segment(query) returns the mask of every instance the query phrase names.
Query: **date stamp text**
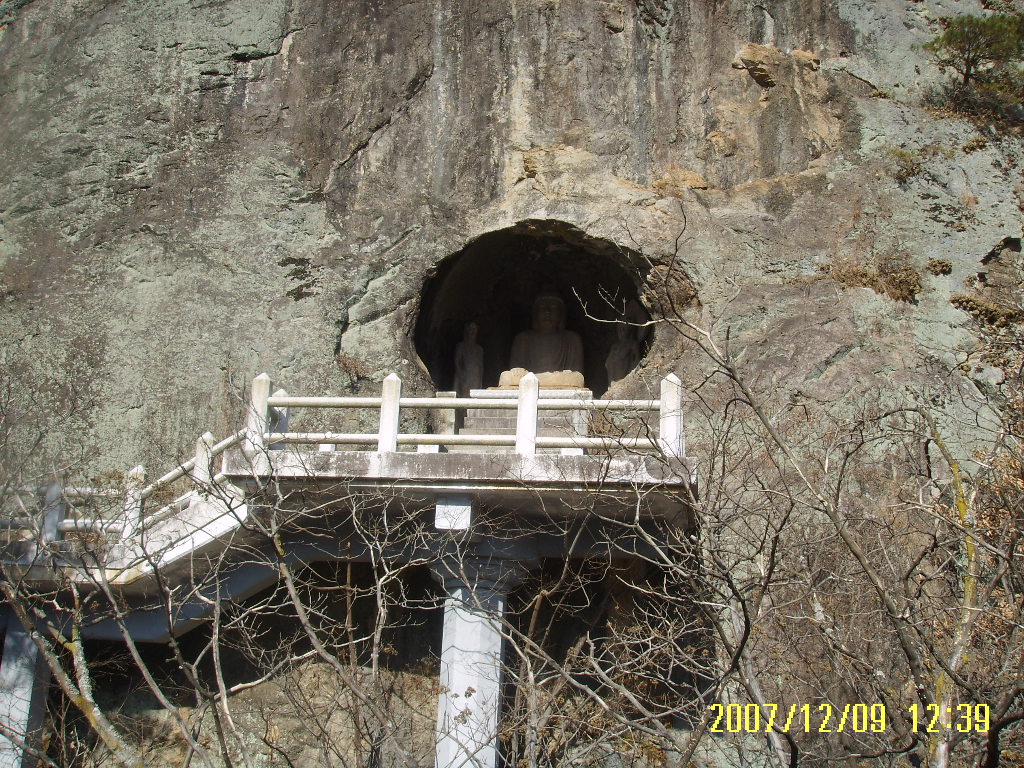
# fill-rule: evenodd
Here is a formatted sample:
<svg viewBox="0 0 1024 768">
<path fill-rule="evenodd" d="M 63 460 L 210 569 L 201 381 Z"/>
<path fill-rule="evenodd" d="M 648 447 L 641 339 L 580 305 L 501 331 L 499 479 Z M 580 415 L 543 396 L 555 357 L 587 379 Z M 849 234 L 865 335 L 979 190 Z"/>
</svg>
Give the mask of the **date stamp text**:
<svg viewBox="0 0 1024 768">
<path fill-rule="evenodd" d="M 775 704 L 713 704 L 710 708 L 710 732 L 715 733 L 765 733 L 773 730 L 784 733 L 884 733 L 889 727 L 889 717 L 885 704 L 846 704 L 840 707 L 826 702 L 816 705 L 809 704 L 782 706 Z M 990 707 L 984 704 L 962 704 L 943 709 L 935 705 L 923 706 L 916 704 L 906 709 L 914 732 L 936 733 L 957 731 L 963 733 L 988 731 L 990 726 Z"/>
</svg>

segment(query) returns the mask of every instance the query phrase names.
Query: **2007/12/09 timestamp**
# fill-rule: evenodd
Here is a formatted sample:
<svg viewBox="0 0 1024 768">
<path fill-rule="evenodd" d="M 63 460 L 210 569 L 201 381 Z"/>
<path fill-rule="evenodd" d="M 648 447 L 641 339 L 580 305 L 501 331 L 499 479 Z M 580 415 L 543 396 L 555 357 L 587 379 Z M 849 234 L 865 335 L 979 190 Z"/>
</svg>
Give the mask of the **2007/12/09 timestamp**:
<svg viewBox="0 0 1024 768">
<path fill-rule="evenodd" d="M 814 706 L 809 704 L 781 707 L 776 704 L 727 704 L 713 704 L 710 708 L 710 731 L 714 733 L 764 733 L 768 731 L 818 733 L 866 732 L 880 733 L 886 731 L 888 726 L 887 710 L 885 704 L 847 704 L 840 708 L 827 703 Z M 933 733 L 956 731 L 963 733 L 988 731 L 990 724 L 990 707 L 984 704 L 962 704 L 945 708 L 946 717 L 942 718 L 942 708 L 936 705 L 923 706 L 916 704 L 907 708 L 913 731 Z"/>
</svg>

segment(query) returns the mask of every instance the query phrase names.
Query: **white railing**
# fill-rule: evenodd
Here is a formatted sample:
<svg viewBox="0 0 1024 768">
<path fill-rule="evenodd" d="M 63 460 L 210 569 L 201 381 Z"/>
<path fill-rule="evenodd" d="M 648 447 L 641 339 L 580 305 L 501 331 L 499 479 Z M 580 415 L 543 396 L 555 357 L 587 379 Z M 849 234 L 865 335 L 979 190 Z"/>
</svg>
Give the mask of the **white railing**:
<svg viewBox="0 0 1024 768">
<path fill-rule="evenodd" d="M 60 540 L 66 532 L 92 532 L 130 538 L 142 530 L 173 518 L 192 505 L 205 503 L 212 485 L 225 484 L 228 493 L 236 496 L 241 492 L 226 484 L 226 474 L 212 470 L 214 458 L 241 443 L 255 474 L 270 472 L 269 452 L 290 445 L 317 444 L 322 451 L 341 445 L 372 445 L 377 453 L 396 453 L 400 446 L 417 446 L 419 452 L 435 453 L 442 447 L 464 446 L 513 448 L 516 454 L 530 457 L 539 449 L 562 449 L 579 455 L 584 449 L 606 452 L 650 450 L 678 460 L 686 456 L 680 380 L 672 373 L 662 380 L 658 400 L 594 400 L 571 398 L 541 398 L 537 378 L 531 373 L 523 377 L 516 397 L 401 397 L 402 382 L 395 373 L 384 378 L 380 397 L 295 397 L 281 390 L 270 394 L 270 378 L 264 373 L 253 379 L 247 427 L 218 442 L 208 431 L 197 440 L 195 456 L 147 485 L 145 467 L 137 466 L 125 473 L 122 489 L 63 486 L 62 478 L 40 488 L 12 489 L 6 496 L 18 498 L 23 515 L 0 519 L 0 529 L 28 531 L 21 559 L 33 560 L 42 544 Z M 379 413 L 376 433 L 288 432 L 289 408 L 350 409 L 376 409 Z M 457 408 L 516 410 L 516 434 L 468 435 L 453 434 L 454 414 Z M 579 414 L 589 411 L 616 411 L 633 420 L 633 432 L 652 435 L 651 414 L 658 412 L 658 437 L 602 437 L 581 435 Z M 439 409 L 450 414 L 448 432 L 440 434 L 408 434 L 399 432 L 401 409 Z M 538 412 L 554 410 L 571 412 L 576 434 L 538 436 Z M 147 515 L 145 504 L 156 492 L 187 476 L 195 487 Z M 120 514 L 113 517 L 86 517 L 74 512 L 93 500 L 120 501 Z M 27 495 L 34 495 L 34 504 L 27 506 L 20 500 Z"/>
<path fill-rule="evenodd" d="M 384 378 L 380 397 L 293 397 L 280 390 L 270 396 L 270 378 L 261 373 L 252 384 L 250 414 L 243 445 L 256 466 L 268 449 L 290 444 L 317 444 L 328 449 L 338 445 L 375 445 L 377 453 L 394 453 L 402 446 L 415 446 L 436 450 L 443 446 L 511 447 L 520 455 L 534 455 L 538 448 L 565 448 L 598 450 L 603 452 L 619 450 L 653 450 L 681 460 L 686 454 L 680 381 L 673 373 L 662 379 L 659 400 L 591 400 L 571 398 L 540 398 L 537 376 L 526 374 L 520 383 L 517 397 L 401 397 L 402 382 L 395 373 Z M 398 432 L 401 409 L 493 409 L 510 410 L 516 410 L 516 434 L 471 435 Z M 590 437 L 578 434 L 550 437 L 538 436 L 538 412 L 546 410 L 579 411 L 617 411 L 636 416 L 640 433 L 652 434 L 649 415 L 658 412 L 658 437 Z M 377 432 L 287 432 L 288 410 L 298 407 L 324 409 L 375 409 L 379 411 Z M 271 424 L 283 425 L 284 430 L 271 430 Z"/>
<path fill-rule="evenodd" d="M 140 465 L 126 471 L 122 488 L 97 488 L 77 486 L 64 486 L 62 477 L 45 486 L 15 489 L 7 496 L 34 497 L 40 510 L 36 515 L 22 505 L 27 515 L 0 519 L 0 529 L 27 531 L 33 538 L 24 540 L 22 559 L 31 561 L 38 553 L 40 544 L 62 540 L 63 534 L 92 532 L 125 538 L 176 515 L 196 502 L 199 492 L 209 489 L 210 485 L 226 482 L 224 473 L 213 473 L 212 467 L 214 458 L 243 440 L 246 430 L 242 430 L 216 443 L 208 431 L 197 440 L 195 456 L 146 486 L 146 469 Z M 195 487 L 149 514 L 145 514 L 145 503 L 154 493 L 185 477 L 189 477 Z M 120 514 L 115 517 L 84 516 L 74 514 L 95 500 L 114 504 L 120 499 Z"/>
</svg>

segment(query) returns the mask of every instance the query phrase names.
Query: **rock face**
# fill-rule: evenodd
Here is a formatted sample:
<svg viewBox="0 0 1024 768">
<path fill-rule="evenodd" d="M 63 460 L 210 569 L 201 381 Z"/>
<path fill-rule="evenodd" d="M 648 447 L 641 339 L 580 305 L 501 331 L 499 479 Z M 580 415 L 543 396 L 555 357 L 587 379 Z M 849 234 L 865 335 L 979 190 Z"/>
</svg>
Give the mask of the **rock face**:
<svg viewBox="0 0 1024 768">
<path fill-rule="evenodd" d="M 143 464 L 162 473 L 208 428 L 219 437 L 240 426 L 247 383 L 262 370 L 293 394 L 377 393 L 384 375 L 397 371 L 411 395 L 451 387 L 454 349 L 469 321 L 480 326 L 484 377 L 508 369 L 507 348 L 526 323 L 519 304 L 550 278 L 562 295 L 591 299 L 570 309 L 569 327 L 584 339 L 587 385 L 614 395 L 644 395 L 673 370 L 702 403 L 717 404 L 707 356 L 681 321 L 693 322 L 729 347 L 748 382 L 789 410 L 835 416 L 909 392 L 946 407 L 957 426 L 951 438 L 969 443 L 977 414 L 999 398 L 1005 375 L 996 359 L 975 360 L 980 327 L 1019 321 L 1024 144 L 1018 138 L 925 108 L 927 93 L 945 80 L 919 46 L 938 34 L 941 15 L 982 12 L 980 0 L 589 0 L 409 0 L 0 0 L 0 427 L 39 418 L 40 461 L 81 478 Z M 629 338 L 643 358 L 623 379 L 605 373 L 618 319 L 645 329 Z M 281 726 L 303 765 L 323 764 L 297 718 Z M 410 712 L 431 712 L 433 675 L 411 680 Z M 276 710 L 287 689 L 254 689 L 255 709 Z M 708 443 L 694 423 L 688 449 L 700 459 Z M 425 725 L 415 738 L 428 763 L 434 736 Z M 314 664 L 305 684 L 321 695 Z M 186 758 L 157 743 L 174 765 Z"/>
<path fill-rule="evenodd" d="M 921 106 L 924 93 L 942 79 L 917 46 L 936 34 L 939 15 L 981 11 L 975 1 L 781 0 L 766 7 L 745 2 L 416 2 L 403 4 L 314 0 L 140 0 L 129 2 L 34 0 L 16 9 L 0 32 L 0 263 L 3 269 L 2 344 L 6 371 L 49 403 L 75 397 L 82 406 L 74 433 L 98 468 L 122 468 L 140 460 L 155 463 L 208 427 L 220 434 L 237 423 L 237 392 L 262 369 L 293 393 L 314 394 L 373 389 L 389 370 L 424 393 L 443 383 L 419 361 L 412 338 L 426 281 L 476 237 L 526 223 L 585 235 L 638 255 L 650 276 L 669 272 L 683 277 L 682 313 L 731 336 L 752 376 L 773 377 L 797 396 L 829 402 L 859 388 L 905 386 L 960 363 L 976 342 L 970 315 L 949 303 L 997 245 L 1018 261 L 1022 209 L 1012 183 L 1022 154 L 1019 140 L 980 135 L 969 121 L 935 117 Z M 640 388 L 644 376 L 673 367 L 692 385 L 705 365 L 695 347 L 665 328 L 647 341 L 645 362 L 616 387 Z M 882 277 L 900 268 L 921 278 L 906 302 L 889 296 Z M 927 272 L 932 260 L 948 261 L 948 274 Z"/>
</svg>

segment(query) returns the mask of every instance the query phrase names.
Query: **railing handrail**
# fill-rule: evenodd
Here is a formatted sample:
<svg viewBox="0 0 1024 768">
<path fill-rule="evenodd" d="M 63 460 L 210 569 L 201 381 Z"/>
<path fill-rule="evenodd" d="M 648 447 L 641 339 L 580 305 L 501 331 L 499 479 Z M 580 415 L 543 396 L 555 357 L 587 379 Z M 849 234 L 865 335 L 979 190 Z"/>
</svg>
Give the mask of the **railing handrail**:
<svg viewBox="0 0 1024 768">
<path fill-rule="evenodd" d="M 242 441 L 247 433 L 244 428 L 215 444 L 208 432 L 200 438 L 196 456 L 180 465 L 145 487 L 140 487 L 144 479 L 143 467 L 136 467 L 126 473 L 124 489 L 98 488 L 68 486 L 59 488 L 60 510 L 56 520 L 50 523 L 51 530 L 43 539 L 57 538 L 59 534 L 78 531 L 93 531 L 127 535 L 143 524 L 143 504 L 155 491 L 194 472 L 198 481 L 209 480 L 213 483 L 224 482 L 227 477 L 221 472 L 210 478 L 209 467 L 205 472 L 197 471 L 201 455 L 206 462 Z M 86 517 L 67 516 L 68 508 L 74 509 L 77 501 L 86 501 L 92 498 L 121 498 L 122 515 L 116 518 Z M 193 488 L 162 507 L 144 521 L 147 526 L 159 523 L 184 509 L 197 493 Z M 0 529 L 15 529 L 37 525 L 39 521 L 31 517 L 0 520 Z M 14 488 L 11 492 L 37 495 L 50 494 L 50 486 Z"/>
<path fill-rule="evenodd" d="M 116 488 L 100 488 L 84 486 L 66 486 L 61 490 L 66 500 L 76 499 L 107 498 L 116 498 L 121 496 L 122 491 Z M 49 484 L 37 486 L 25 486 L 0 490 L 0 496 L 23 495 L 30 495 L 43 496 L 46 492 Z"/>
<path fill-rule="evenodd" d="M 518 455 L 532 455 L 538 447 L 581 448 L 637 448 L 654 449 L 676 458 L 685 457 L 685 436 L 682 418 L 681 382 L 673 373 L 663 378 L 659 399 L 593 399 L 588 396 L 551 396 L 551 389 L 541 398 L 539 380 L 530 372 L 521 379 L 517 392 L 508 391 L 502 396 L 463 397 L 442 395 L 430 397 L 401 397 L 402 380 L 393 372 L 383 379 L 381 396 L 291 396 L 281 389 L 271 394 L 270 378 L 265 374 L 257 375 L 252 384 L 251 405 L 244 445 L 256 473 L 269 471 L 268 447 L 302 443 L 318 443 L 327 450 L 336 445 L 377 444 L 377 453 L 393 453 L 402 445 L 438 446 L 447 445 L 512 446 Z M 537 433 L 539 411 L 613 411 L 658 412 L 658 437 L 615 438 L 607 437 L 583 438 L 585 430 L 574 424 L 576 433 L 556 438 L 540 438 Z M 515 411 L 515 435 L 493 435 L 399 434 L 399 416 L 402 408 L 439 410 L 451 414 L 458 410 L 496 410 Z M 291 432 L 287 429 L 290 408 L 327 408 L 379 409 L 377 433 Z M 643 417 L 644 429 L 651 430 L 651 424 Z"/>
<path fill-rule="evenodd" d="M 661 400 L 616 400 L 557 398 L 538 398 L 538 410 L 637 410 L 654 411 L 660 408 Z M 398 402 L 401 408 L 449 408 L 516 409 L 517 398 L 411 397 L 401 397 Z M 338 397 L 270 396 L 267 401 L 268 407 L 353 408 L 379 408 L 383 401 L 383 397 Z"/>
<path fill-rule="evenodd" d="M 182 478 L 194 470 L 197 465 L 197 461 L 194 457 L 170 471 L 155 481 L 139 491 L 141 498 L 146 499 L 161 487 Z M 211 458 L 220 454 L 242 441 L 246 434 L 246 430 L 242 429 L 210 447 Z"/>
<path fill-rule="evenodd" d="M 196 493 L 195 489 L 181 495 L 165 505 L 146 518 L 144 522 L 148 526 L 152 526 L 162 522 L 188 506 L 189 503 Z M 227 476 L 223 471 L 213 476 L 211 480 L 212 485 L 223 483 L 227 480 Z"/>
<path fill-rule="evenodd" d="M 658 443 L 657 438 L 643 437 L 623 437 L 589 436 L 567 434 L 563 436 L 537 436 L 535 440 L 537 447 L 554 448 L 586 447 L 599 448 L 625 447 L 630 448 L 656 448 Z M 472 435 L 421 433 L 396 433 L 397 445 L 449 445 L 516 446 L 516 434 Z M 309 433 L 290 432 L 286 433 L 265 433 L 267 441 L 295 444 L 317 444 L 356 445 L 377 443 L 377 435 L 373 433 Z"/>
</svg>

